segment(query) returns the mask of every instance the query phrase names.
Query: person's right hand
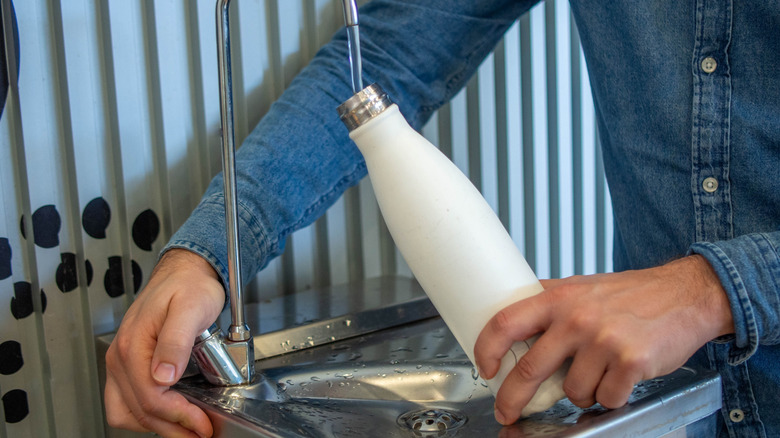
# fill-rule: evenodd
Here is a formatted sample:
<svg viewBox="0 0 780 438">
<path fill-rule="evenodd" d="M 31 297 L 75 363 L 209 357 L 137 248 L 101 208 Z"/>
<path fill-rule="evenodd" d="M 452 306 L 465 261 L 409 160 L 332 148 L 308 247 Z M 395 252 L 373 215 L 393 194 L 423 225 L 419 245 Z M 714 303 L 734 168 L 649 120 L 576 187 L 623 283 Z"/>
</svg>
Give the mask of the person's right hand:
<svg viewBox="0 0 780 438">
<path fill-rule="evenodd" d="M 172 249 L 164 255 L 153 272 L 147 285 L 127 311 L 116 335 L 106 354 L 106 371 L 105 402 L 107 421 L 109 426 L 142 432 L 151 431 L 166 437 L 207 437 L 213 434 L 211 422 L 205 413 L 178 393 L 169 389 L 182 375 L 187 365 L 195 338 L 216 320 L 225 303 L 225 292 L 217 274 L 208 262 L 197 254 L 182 249 Z"/>
</svg>

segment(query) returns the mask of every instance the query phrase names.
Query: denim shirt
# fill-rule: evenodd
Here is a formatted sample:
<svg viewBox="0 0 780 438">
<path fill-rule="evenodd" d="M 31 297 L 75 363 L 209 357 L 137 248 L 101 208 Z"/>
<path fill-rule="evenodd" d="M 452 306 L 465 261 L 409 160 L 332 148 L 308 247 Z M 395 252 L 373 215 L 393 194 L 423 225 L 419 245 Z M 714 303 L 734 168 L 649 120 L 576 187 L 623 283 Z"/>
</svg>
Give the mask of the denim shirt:
<svg viewBox="0 0 780 438">
<path fill-rule="evenodd" d="M 580 34 L 589 72 L 615 218 L 614 269 L 639 269 L 658 265 L 690 253 L 702 254 L 715 269 L 729 298 L 736 334 L 710 342 L 691 358 L 691 366 L 716 370 L 722 375 L 723 403 L 718 428 L 721 436 L 780 436 L 780 266 L 780 33 L 780 3 L 776 0 L 570 1 Z M 344 33 L 340 32 L 293 82 L 236 153 L 244 282 L 281 252 L 289 233 L 313 222 L 350 186 L 366 175 L 365 164 L 334 109 L 351 95 Z M 420 128 L 437 108 L 456 95 L 513 22 L 536 2 L 513 0 L 374 0 L 360 10 L 365 81 L 381 83 L 413 127 Z M 221 176 L 216 177 L 190 218 L 171 239 L 167 248 L 186 248 L 203 255 L 226 278 L 226 255 Z"/>
</svg>

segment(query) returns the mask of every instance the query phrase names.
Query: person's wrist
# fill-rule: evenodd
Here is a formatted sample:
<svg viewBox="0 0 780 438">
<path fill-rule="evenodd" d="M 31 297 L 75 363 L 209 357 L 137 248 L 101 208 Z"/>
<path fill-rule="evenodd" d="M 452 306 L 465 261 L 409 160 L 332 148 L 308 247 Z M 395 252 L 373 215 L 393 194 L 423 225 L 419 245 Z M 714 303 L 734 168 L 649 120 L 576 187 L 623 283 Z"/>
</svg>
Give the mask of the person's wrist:
<svg viewBox="0 0 780 438">
<path fill-rule="evenodd" d="M 702 291 L 705 295 L 705 306 L 710 319 L 714 325 L 714 334 L 713 339 L 722 336 L 735 333 L 734 325 L 730 302 L 717 274 L 714 269 L 706 258 L 698 254 L 694 254 L 686 257 L 686 260 L 693 264 L 695 280 L 694 285 Z"/>
<path fill-rule="evenodd" d="M 152 275 L 161 273 L 182 272 L 196 272 L 207 276 L 219 282 L 220 278 L 217 272 L 205 258 L 194 252 L 180 248 L 173 248 L 166 251 L 159 260 Z"/>
</svg>

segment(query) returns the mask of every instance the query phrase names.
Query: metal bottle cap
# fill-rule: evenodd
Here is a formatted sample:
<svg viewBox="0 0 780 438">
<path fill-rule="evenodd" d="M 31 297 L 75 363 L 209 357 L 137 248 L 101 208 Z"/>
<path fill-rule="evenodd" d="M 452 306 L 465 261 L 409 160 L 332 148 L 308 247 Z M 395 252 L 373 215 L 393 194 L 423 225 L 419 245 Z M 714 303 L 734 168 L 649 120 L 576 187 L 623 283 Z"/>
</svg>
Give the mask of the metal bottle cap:
<svg viewBox="0 0 780 438">
<path fill-rule="evenodd" d="M 357 93 L 338 107 L 339 116 L 350 132 L 364 124 L 368 121 L 377 116 L 393 104 L 383 89 L 375 82 Z"/>
</svg>

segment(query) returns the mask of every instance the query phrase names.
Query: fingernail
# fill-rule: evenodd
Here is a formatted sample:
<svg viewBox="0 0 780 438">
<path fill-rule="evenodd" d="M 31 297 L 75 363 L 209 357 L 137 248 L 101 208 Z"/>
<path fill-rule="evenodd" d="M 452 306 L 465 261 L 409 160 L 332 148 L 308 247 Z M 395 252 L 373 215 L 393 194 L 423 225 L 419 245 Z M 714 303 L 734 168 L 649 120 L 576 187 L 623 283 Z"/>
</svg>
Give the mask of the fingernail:
<svg viewBox="0 0 780 438">
<path fill-rule="evenodd" d="M 153 375 L 154 379 L 161 383 L 169 384 L 173 384 L 174 382 L 176 370 L 175 366 L 171 364 L 165 362 L 158 364 L 155 370 Z"/>
<path fill-rule="evenodd" d="M 495 408 L 494 409 L 494 416 L 497 422 L 498 422 L 503 425 L 506 423 L 506 419 L 504 415 L 501 413 L 499 409 Z"/>
</svg>

